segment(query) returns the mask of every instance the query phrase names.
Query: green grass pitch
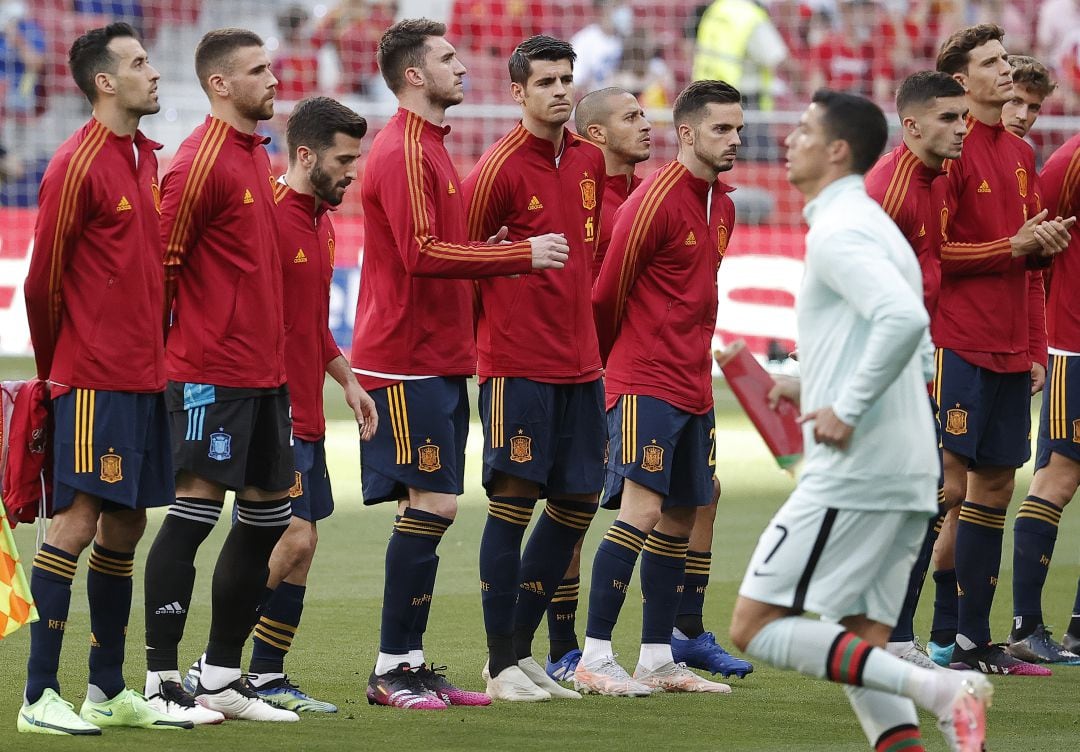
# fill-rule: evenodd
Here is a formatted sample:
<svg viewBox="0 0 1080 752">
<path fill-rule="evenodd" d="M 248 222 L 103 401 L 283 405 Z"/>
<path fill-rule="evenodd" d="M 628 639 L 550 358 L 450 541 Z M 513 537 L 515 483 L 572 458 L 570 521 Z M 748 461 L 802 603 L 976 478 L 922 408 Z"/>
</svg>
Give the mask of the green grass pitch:
<svg viewBox="0 0 1080 752">
<path fill-rule="evenodd" d="M 358 749 L 503 750 L 608 749 L 839 752 L 869 749 L 840 687 L 760 666 L 745 680 L 731 680 L 735 692 L 729 696 L 657 696 L 640 699 L 603 698 L 422 713 L 368 706 L 363 693 L 376 651 L 384 549 L 394 513 L 388 505 L 365 509 L 360 502 L 355 427 L 349 423 L 334 384 L 326 392 L 332 417 L 327 444 L 338 512 L 320 527 L 320 544 L 311 575 L 303 620 L 287 664 L 290 675 L 312 694 L 338 703 L 341 712 L 333 716 L 305 715 L 297 725 L 236 722 L 184 732 L 108 730 L 101 737 L 76 739 L 15 734 L 15 721 L 24 681 L 29 633 L 25 628 L 0 643 L 0 751 L 28 750 L 255 749 L 346 750 Z M 727 645 L 727 626 L 739 582 L 758 534 L 794 484 L 778 469 L 728 392 L 718 386 L 718 471 L 723 487 L 705 621 Z M 476 559 L 486 506 L 479 482 L 479 426 L 474 423 L 465 494 L 459 516 L 440 547 L 441 565 L 426 644 L 427 658 L 449 666 L 449 675 L 465 687 L 483 689 L 480 672 L 485 656 Z M 1065 752 L 1080 748 L 1077 701 L 1080 696 L 1080 667 L 1062 667 L 1050 678 L 1000 678 L 989 720 L 990 749 L 996 752 Z M 1059 634 L 1067 622 L 1080 569 L 1080 522 L 1074 512 L 1066 512 L 1045 598 L 1046 617 Z M 78 706 L 84 698 L 89 629 L 83 559 L 76 580 L 60 676 L 64 697 Z M 210 573 L 226 527 L 223 521 L 199 553 L 199 579 L 180 656 L 192 661 L 203 649 L 208 631 Z M 163 513 L 156 511 L 137 556 L 135 601 L 130 624 L 126 676 L 131 687 L 143 687 L 141 567 Z M 1011 618 L 1011 526 L 1009 522 L 993 621 L 995 638 L 1004 639 Z M 641 610 L 632 594 L 614 639 L 623 663 L 632 670 L 636 659 Z M 588 563 L 613 513 L 600 511 L 586 541 L 584 583 L 588 583 Z M 20 525 L 15 534 L 26 566 L 34 553 L 34 528 Z M 931 717 L 920 714 L 928 750 L 946 749 Z M 927 636 L 932 587 L 926 589 L 916 631 Z M 1025 495 L 1031 466 L 1018 474 L 1017 500 Z M 28 362 L 0 365 L 0 373 L 30 372 Z M 537 659 L 542 661 L 547 648 L 544 626 L 534 646 Z M 584 587 L 578 634 L 583 632 L 588 587 Z"/>
</svg>

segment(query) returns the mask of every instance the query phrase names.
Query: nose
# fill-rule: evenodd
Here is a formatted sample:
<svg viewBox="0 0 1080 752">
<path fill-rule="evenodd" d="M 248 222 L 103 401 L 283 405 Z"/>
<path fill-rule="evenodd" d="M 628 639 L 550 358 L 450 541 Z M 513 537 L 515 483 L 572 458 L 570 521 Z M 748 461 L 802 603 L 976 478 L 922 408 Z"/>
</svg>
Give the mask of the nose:
<svg viewBox="0 0 1080 752">
<path fill-rule="evenodd" d="M 785 137 L 784 144 L 786 147 L 790 148 L 795 134 L 796 132 L 792 131 Z"/>
<path fill-rule="evenodd" d="M 155 81 L 160 80 L 160 72 L 154 67 L 148 64 L 147 66 L 150 72 L 150 80 Z"/>
<path fill-rule="evenodd" d="M 649 133 L 651 130 L 651 122 L 647 118 L 643 117 L 641 119 L 641 128 L 642 132 Z"/>
</svg>

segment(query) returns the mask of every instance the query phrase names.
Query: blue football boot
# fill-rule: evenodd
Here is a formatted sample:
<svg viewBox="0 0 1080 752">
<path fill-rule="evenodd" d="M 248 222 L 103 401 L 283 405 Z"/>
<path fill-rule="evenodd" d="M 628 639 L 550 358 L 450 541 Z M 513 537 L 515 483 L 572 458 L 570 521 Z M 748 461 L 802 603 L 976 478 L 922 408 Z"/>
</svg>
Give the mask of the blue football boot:
<svg viewBox="0 0 1080 752">
<path fill-rule="evenodd" d="M 750 662 L 733 656 L 717 643 L 712 632 L 705 632 L 696 638 L 690 639 L 680 639 L 673 636 L 671 640 L 672 653 L 675 663 L 684 663 L 688 666 L 726 677 L 733 675 L 741 679 L 754 670 Z"/>
</svg>

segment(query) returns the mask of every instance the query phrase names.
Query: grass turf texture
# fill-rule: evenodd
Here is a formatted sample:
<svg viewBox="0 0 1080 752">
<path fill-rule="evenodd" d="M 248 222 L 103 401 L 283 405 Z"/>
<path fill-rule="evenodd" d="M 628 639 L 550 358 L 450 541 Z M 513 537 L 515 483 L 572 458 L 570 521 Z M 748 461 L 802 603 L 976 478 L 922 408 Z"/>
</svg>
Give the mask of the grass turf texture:
<svg viewBox="0 0 1080 752">
<path fill-rule="evenodd" d="M 309 582 L 304 617 L 286 667 L 306 691 L 341 706 L 337 715 L 304 714 L 299 724 L 263 724 L 233 721 L 188 732 L 106 730 L 100 738 L 73 739 L 16 734 L 15 725 L 25 674 L 30 631 L 23 628 L 0 644 L 0 750 L 76 749 L 136 750 L 164 744 L 170 749 L 218 748 L 332 750 L 404 745 L 442 750 L 545 750 L 571 746 L 616 749 L 857 752 L 869 749 L 840 687 L 760 665 L 746 680 L 731 680 L 735 693 L 729 696 L 658 696 L 640 699 L 596 698 L 535 704 L 496 703 L 493 707 L 422 713 L 368 706 L 363 694 L 376 652 L 383 573 L 383 553 L 393 520 L 391 505 L 365 508 L 360 504 L 356 433 L 334 383 L 326 387 L 330 423 L 327 447 L 337 503 L 336 515 L 320 525 L 320 543 Z M 745 564 L 761 530 L 794 485 L 779 469 L 723 384 L 716 386 L 718 470 L 723 486 L 705 622 L 728 648 L 727 624 Z M 449 666 L 449 676 L 463 686 L 483 690 L 480 672 L 485 656 L 476 562 L 486 505 L 479 482 L 479 424 L 473 424 L 466 489 L 458 519 L 440 546 L 441 565 L 426 646 L 428 659 Z M 1080 667 L 1060 667 L 1051 678 L 999 678 L 989 722 L 990 748 L 995 752 L 1076 750 L 1079 731 L 1074 702 L 1080 691 Z M 1079 570 L 1080 519 L 1066 511 L 1045 595 L 1046 617 L 1060 635 L 1067 623 Z M 89 623 L 85 592 L 85 554 L 76 577 L 60 676 L 64 697 L 78 708 L 85 694 Z M 208 630 L 210 574 L 226 528 L 222 521 L 198 557 L 199 578 L 181 652 L 182 661 L 193 660 L 203 649 Z M 142 565 L 164 511 L 155 511 L 136 559 L 136 595 L 130 622 L 126 674 L 130 686 L 141 690 L 143 679 Z M 637 656 L 640 616 L 636 579 L 614 639 L 624 665 L 632 672 Z M 995 638 L 1005 638 L 1011 618 L 1011 514 L 993 620 Z M 600 511 L 587 538 L 578 634 L 583 638 L 591 557 L 614 513 Z M 34 552 L 34 528 L 23 524 L 15 532 L 27 568 Z M 933 587 L 926 588 L 916 625 L 924 640 L 928 633 Z M 928 750 L 946 749 L 930 715 L 921 715 Z M 0 374 L 9 379 L 31 371 L 29 361 L 0 362 Z M 1031 465 L 1019 472 L 1014 510 L 1026 492 Z M 546 627 L 541 628 L 533 652 L 542 663 L 546 648 Z"/>
</svg>

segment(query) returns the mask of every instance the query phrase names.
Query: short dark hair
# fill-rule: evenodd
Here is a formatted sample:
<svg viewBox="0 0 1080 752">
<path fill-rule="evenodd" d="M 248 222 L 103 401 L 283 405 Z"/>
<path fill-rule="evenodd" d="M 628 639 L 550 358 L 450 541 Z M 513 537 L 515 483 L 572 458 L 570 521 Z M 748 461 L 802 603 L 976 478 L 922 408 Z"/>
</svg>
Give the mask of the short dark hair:
<svg viewBox="0 0 1080 752">
<path fill-rule="evenodd" d="M 708 104 L 736 104 L 741 102 L 741 94 L 735 87 L 723 81 L 706 79 L 690 83 L 677 97 L 673 106 L 673 121 L 676 126 L 684 123 L 695 124 L 700 121 L 705 109 Z"/>
<path fill-rule="evenodd" d="M 1032 57 L 1024 55 L 1008 55 L 1008 61 L 1012 67 L 1012 77 L 1013 83 L 1025 86 L 1033 90 L 1036 94 L 1044 99 L 1052 94 L 1057 87 L 1057 83 L 1051 77 L 1049 70 L 1039 61 Z"/>
<path fill-rule="evenodd" d="M 813 95 L 812 102 L 820 106 L 823 112 L 822 120 L 826 133 L 831 140 L 842 140 L 848 143 L 852 156 L 852 169 L 855 173 L 864 174 L 874 165 L 885 147 L 888 136 L 888 128 L 884 112 L 869 99 L 852 94 L 826 89 L 820 89 Z"/>
<path fill-rule="evenodd" d="M 237 28 L 223 28 L 206 32 L 195 49 L 195 67 L 200 86 L 209 94 L 208 79 L 212 74 L 226 74 L 232 72 L 232 57 L 237 50 L 252 47 L 262 47 L 264 43 L 260 36 L 253 31 Z"/>
<path fill-rule="evenodd" d="M 400 92 L 404 84 L 404 73 L 409 68 L 422 66 L 427 49 L 427 37 L 445 37 L 446 29 L 445 24 L 425 18 L 405 19 L 392 25 L 383 34 L 378 44 L 377 60 L 380 71 L 389 89 L 396 94 Z"/>
<path fill-rule="evenodd" d="M 73 78 L 78 87 L 92 104 L 96 102 L 98 94 L 95 83 L 96 74 L 103 72 L 115 73 L 117 61 L 108 49 L 108 45 L 113 39 L 127 37 L 138 39 L 137 34 L 132 26 L 124 22 L 115 22 L 101 28 L 91 29 L 77 38 L 71 46 L 68 57 L 69 65 Z"/>
<path fill-rule="evenodd" d="M 575 127 L 578 133 L 584 136 L 588 127 L 605 121 L 611 114 L 609 103 L 612 97 L 632 94 L 626 89 L 619 87 L 608 87 L 587 93 L 577 104 L 575 110 Z"/>
<path fill-rule="evenodd" d="M 935 99 L 943 97 L 959 97 L 965 94 L 964 87 L 950 75 L 939 71 L 920 71 L 909 76 L 902 81 L 897 91 L 895 102 L 897 111 L 902 117 L 909 107 L 923 105 Z"/>
<path fill-rule="evenodd" d="M 341 133 L 356 139 L 362 139 L 367 133 L 367 121 L 351 109 L 331 98 L 323 96 L 317 96 L 304 99 L 293 108 L 286 126 L 286 136 L 290 162 L 296 158 L 297 150 L 300 146 L 306 146 L 320 154 L 333 145 L 336 134 Z"/>
<path fill-rule="evenodd" d="M 511 81 L 520 85 L 524 86 L 527 82 L 532 70 L 532 62 L 536 60 L 553 61 L 569 60 L 572 68 L 577 56 L 571 45 L 566 41 L 545 35 L 535 35 L 523 41 L 515 48 L 508 61 L 508 69 Z"/>
<path fill-rule="evenodd" d="M 981 24 L 956 31 L 942 44 L 936 62 L 936 70 L 950 75 L 965 72 L 970 59 L 970 52 L 974 49 L 994 40 L 1002 41 L 1004 37 L 1004 30 L 996 24 Z"/>
</svg>

